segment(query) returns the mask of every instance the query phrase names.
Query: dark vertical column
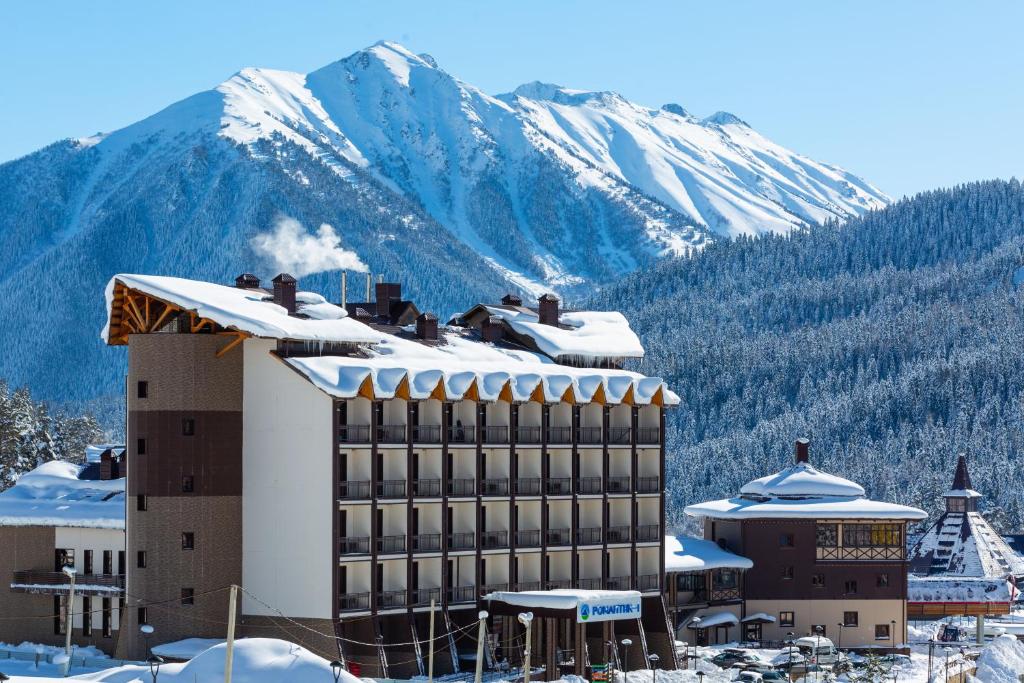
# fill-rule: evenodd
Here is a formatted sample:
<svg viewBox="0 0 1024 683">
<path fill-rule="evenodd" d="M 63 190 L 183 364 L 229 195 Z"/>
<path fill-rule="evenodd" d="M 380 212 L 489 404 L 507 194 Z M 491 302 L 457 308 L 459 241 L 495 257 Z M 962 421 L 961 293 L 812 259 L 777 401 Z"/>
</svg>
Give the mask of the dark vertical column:
<svg viewBox="0 0 1024 683">
<path fill-rule="evenodd" d="M 406 576 L 407 604 L 411 613 L 417 586 L 414 585 L 413 566 L 413 549 L 415 541 L 413 536 L 414 498 L 413 494 L 415 483 L 413 478 L 414 442 L 414 415 L 416 408 L 414 401 L 406 400 L 406 482 L 407 504 L 406 547 L 407 556 L 406 565 Z"/>
<path fill-rule="evenodd" d="M 584 624 L 577 624 L 572 624 L 574 639 L 574 673 L 578 676 L 583 677 L 586 673 L 584 650 L 585 650 L 585 637 Z"/>
<path fill-rule="evenodd" d="M 541 403 L 541 437 L 540 442 L 541 452 L 540 456 L 541 468 L 541 540 L 540 574 L 542 590 L 546 590 L 549 577 L 547 564 L 548 548 L 549 513 L 548 506 L 548 488 L 550 477 L 550 466 L 548 454 L 548 433 L 550 417 L 550 407 L 545 403 Z"/>
<path fill-rule="evenodd" d="M 603 512 L 602 516 L 604 529 L 608 529 L 610 525 L 610 503 L 609 494 L 610 460 L 610 451 L 609 444 L 611 407 L 607 405 L 602 405 L 602 427 L 601 431 L 602 439 L 602 490 L 603 494 L 602 501 Z M 609 569 L 610 563 L 607 544 L 607 533 L 603 533 L 602 563 L 602 586 L 606 588 L 609 577 Z"/>
<path fill-rule="evenodd" d="M 659 534 L 659 584 L 664 585 L 665 549 L 666 521 L 665 498 L 666 478 L 666 438 L 665 429 L 666 423 L 664 407 L 659 407 L 659 507 L 660 511 L 659 520 L 660 529 Z M 905 579 L 902 584 L 906 586 Z"/>
<path fill-rule="evenodd" d="M 543 618 L 544 626 L 545 644 L 545 658 L 546 680 L 551 681 L 555 681 L 560 679 L 557 661 L 557 620 L 553 618 Z"/>
<path fill-rule="evenodd" d="M 479 401 L 475 406 L 476 413 L 475 436 L 476 445 L 475 450 L 476 469 L 475 473 L 476 493 L 476 524 L 475 535 L 476 541 L 475 545 L 476 561 L 476 593 L 478 597 L 487 578 L 483 574 L 484 564 L 482 560 L 483 530 L 482 526 L 483 518 L 483 472 L 484 466 L 483 433 L 486 420 L 485 413 L 487 405 Z"/>
<path fill-rule="evenodd" d="M 516 590 L 516 584 L 518 580 L 516 560 L 517 534 L 519 528 L 517 510 L 516 486 L 518 478 L 518 455 L 516 445 L 516 435 L 518 423 L 518 405 L 514 403 L 509 403 L 509 506 L 508 513 L 510 517 L 509 548 L 509 566 L 508 573 L 510 586 L 508 590 Z"/>
<path fill-rule="evenodd" d="M 376 614 L 378 607 L 378 593 L 381 589 L 377 582 L 378 574 L 377 570 L 378 556 L 378 542 L 383 530 L 379 527 L 377 513 L 379 506 L 378 490 L 379 486 L 378 470 L 380 455 L 378 443 L 378 424 L 376 402 L 371 400 L 370 413 L 370 439 L 371 455 L 370 490 L 371 501 L 370 510 L 371 531 L 370 546 L 371 563 L 370 592 L 370 609 L 372 614 Z"/>
<path fill-rule="evenodd" d="M 579 578 L 578 531 L 580 527 L 579 476 L 580 472 L 578 440 L 580 424 L 580 406 L 574 403 L 571 407 L 571 477 L 570 488 L 572 492 L 571 507 L 571 536 L 572 552 L 571 573 L 572 587 L 578 587 Z"/>
<path fill-rule="evenodd" d="M 637 497 L 639 473 L 639 458 L 637 444 L 637 431 L 639 423 L 639 410 L 638 406 L 632 406 L 630 413 L 630 439 L 631 463 L 630 467 L 631 481 L 631 517 L 633 529 L 631 547 L 631 587 L 635 589 L 639 588 L 638 571 L 638 559 L 637 538 L 640 520 L 639 511 L 639 502 Z"/>
<path fill-rule="evenodd" d="M 331 574 L 332 578 L 331 595 L 331 617 L 336 637 L 340 630 L 340 527 L 340 505 L 338 500 L 340 473 L 340 462 L 339 421 L 340 401 L 334 400 L 332 407 L 332 434 L 331 443 L 332 451 L 331 455 L 332 469 L 332 533 Z M 341 654 L 339 641 L 339 655 Z"/>
<path fill-rule="evenodd" d="M 448 467 L 449 445 L 449 433 L 452 422 L 452 403 L 444 402 L 441 407 L 441 495 L 442 499 L 441 542 L 442 555 L 441 562 L 441 604 L 443 609 L 447 609 L 449 598 L 448 588 L 452 585 L 452 579 L 448 571 L 449 547 L 449 534 L 453 533 L 448 523 L 448 509 L 449 505 L 448 486 L 453 474 Z"/>
</svg>

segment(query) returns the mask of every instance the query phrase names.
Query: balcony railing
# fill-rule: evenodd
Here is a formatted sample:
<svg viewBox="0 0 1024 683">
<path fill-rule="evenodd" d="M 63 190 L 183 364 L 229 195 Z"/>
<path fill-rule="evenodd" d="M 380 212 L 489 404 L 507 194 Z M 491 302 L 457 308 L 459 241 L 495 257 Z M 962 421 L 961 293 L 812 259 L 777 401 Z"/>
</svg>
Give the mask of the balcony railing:
<svg viewBox="0 0 1024 683">
<path fill-rule="evenodd" d="M 859 547 L 855 546 L 849 547 L 816 547 L 816 554 L 818 560 L 904 560 L 904 548 L 900 546 L 867 546 Z"/>
<path fill-rule="evenodd" d="M 566 546 L 571 545 L 571 530 L 566 528 L 567 529 L 548 529 L 547 534 L 547 546 Z"/>
<path fill-rule="evenodd" d="M 616 477 L 609 477 L 607 481 L 607 487 L 608 493 L 631 493 L 631 478 L 628 476 L 618 476 Z"/>
<path fill-rule="evenodd" d="M 403 443 L 407 443 L 407 429 L 406 425 L 401 425 L 387 424 L 385 425 L 378 425 L 377 430 L 377 434 L 378 442 L 386 444 Z"/>
<path fill-rule="evenodd" d="M 339 499 L 346 500 L 366 500 L 370 498 L 370 481 L 343 481 L 339 483 Z"/>
<path fill-rule="evenodd" d="M 448 495 L 455 497 L 471 497 L 476 495 L 476 480 L 471 478 L 456 478 L 448 480 Z"/>
<path fill-rule="evenodd" d="M 570 444 L 572 440 L 572 428 L 568 426 L 554 426 L 548 428 L 548 443 L 553 444 Z"/>
<path fill-rule="evenodd" d="M 387 535 L 378 537 L 376 544 L 377 552 L 381 554 L 390 554 L 406 552 L 406 544 L 407 536 L 403 535 Z"/>
<path fill-rule="evenodd" d="M 522 478 L 515 481 L 515 489 L 516 495 L 540 495 L 541 489 L 541 478 Z"/>
<path fill-rule="evenodd" d="M 407 483 L 405 479 L 396 479 L 394 480 L 385 480 L 377 482 L 377 497 L 388 499 L 402 498 L 406 498 L 406 487 Z"/>
<path fill-rule="evenodd" d="M 441 479 L 417 479 L 412 482 L 414 495 L 418 497 L 440 497 L 441 493 Z"/>
<path fill-rule="evenodd" d="M 62 572 L 53 572 L 30 570 L 14 571 L 10 588 L 13 592 L 38 593 L 66 593 L 69 587 L 69 578 Z M 123 592 L 126 578 L 122 575 L 110 574 L 77 574 L 76 579 L 76 591 L 89 595 L 117 595 Z"/>
<path fill-rule="evenodd" d="M 637 493 L 658 493 L 661 491 L 660 480 L 659 476 L 646 476 L 637 478 Z"/>
<path fill-rule="evenodd" d="M 370 537 L 343 537 L 339 539 L 339 554 L 344 555 L 362 555 L 369 554 L 370 548 Z"/>
<path fill-rule="evenodd" d="M 459 426 L 450 426 L 448 430 L 448 442 L 458 444 L 469 444 L 476 443 L 474 426 Z"/>
<path fill-rule="evenodd" d="M 433 552 L 441 550 L 441 533 L 432 533 L 430 534 L 419 534 L 411 537 L 412 547 L 413 552 Z"/>
<path fill-rule="evenodd" d="M 509 487 L 509 480 L 506 478 L 490 478 L 481 480 L 481 495 L 486 496 L 504 496 L 508 495 Z"/>
<path fill-rule="evenodd" d="M 516 442 L 522 444 L 539 444 L 541 441 L 541 426 L 519 426 L 516 430 Z"/>
<path fill-rule="evenodd" d="M 606 588 L 609 590 L 630 590 L 630 577 L 625 576 L 623 577 L 611 577 L 606 580 Z"/>
<path fill-rule="evenodd" d="M 660 428 L 656 427 L 640 427 L 637 431 L 637 443 L 643 445 L 656 445 L 660 444 Z"/>
<path fill-rule="evenodd" d="M 431 444 L 440 443 L 441 439 L 441 425 L 415 425 L 413 428 L 413 437 L 415 443 L 420 443 Z"/>
<path fill-rule="evenodd" d="M 520 548 L 531 548 L 540 546 L 540 530 L 517 530 L 515 536 L 516 546 Z"/>
<path fill-rule="evenodd" d="M 578 442 L 582 444 L 602 444 L 602 428 L 598 426 L 591 426 L 589 427 L 580 427 L 578 431 Z"/>
<path fill-rule="evenodd" d="M 547 590 L 566 589 L 571 587 L 571 581 L 568 579 L 561 579 L 559 580 L 549 580 L 546 585 L 547 585 Z"/>
<path fill-rule="evenodd" d="M 370 425 L 343 425 L 339 427 L 339 441 L 343 443 L 370 443 Z"/>
<path fill-rule="evenodd" d="M 412 605 L 417 606 L 429 606 L 432 600 L 436 603 L 440 603 L 441 588 L 433 588 L 427 589 L 421 588 L 412 591 Z"/>
<path fill-rule="evenodd" d="M 484 444 L 508 444 L 508 426 L 484 426 L 482 432 L 482 439 Z"/>
<path fill-rule="evenodd" d="M 473 532 L 458 532 L 449 534 L 448 550 L 470 550 L 476 548 L 476 534 Z"/>
<path fill-rule="evenodd" d="M 660 526 L 657 524 L 648 524 L 646 525 L 641 525 L 637 527 L 636 538 L 637 542 L 646 542 L 659 541 L 661 537 L 660 532 Z"/>
<path fill-rule="evenodd" d="M 607 543 L 611 544 L 618 543 L 629 543 L 631 540 L 631 527 L 627 526 L 614 526 L 606 528 L 606 535 Z"/>
<path fill-rule="evenodd" d="M 488 531 L 481 534 L 481 547 L 485 549 L 508 548 L 508 531 Z"/>
<path fill-rule="evenodd" d="M 567 495 L 571 494 L 571 479 L 568 477 L 564 477 L 560 478 L 549 478 L 546 483 L 547 485 L 547 495 Z"/>
<path fill-rule="evenodd" d="M 577 493 L 586 495 L 587 494 L 601 494 L 603 482 L 601 477 L 583 477 L 577 480 Z"/>
<path fill-rule="evenodd" d="M 406 590 L 391 590 L 378 593 L 378 608 L 384 609 L 402 607 L 406 606 L 408 601 L 408 595 Z"/>
<path fill-rule="evenodd" d="M 474 584 L 469 586 L 460 586 L 454 587 L 449 590 L 449 602 L 452 603 L 475 602 L 477 597 Z"/>
<path fill-rule="evenodd" d="M 637 577 L 637 582 L 638 590 L 645 591 L 659 590 L 660 588 L 659 574 L 648 574 L 646 575 L 641 575 Z"/>
<path fill-rule="evenodd" d="M 598 545 L 602 543 L 602 529 L 599 527 L 593 527 L 591 528 L 584 528 L 576 529 L 576 541 L 577 545 Z"/>
<path fill-rule="evenodd" d="M 489 584 L 485 584 L 481 586 L 481 595 L 485 595 L 489 593 L 507 591 L 508 589 L 508 583 L 491 583 Z"/>
<path fill-rule="evenodd" d="M 600 590 L 602 586 L 602 580 L 599 576 L 598 578 L 582 578 L 577 580 L 577 588 L 583 590 Z"/>
<path fill-rule="evenodd" d="M 521 582 L 516 583 L 516 591 L 537 591 L 541 590 L 542 585 L 540 581 Z"/>
<path fill-rule="evenodd" d="M 629 427 L 611 427 L 609 430 L 608 440 L 609 444 L 618 445 L 628 445 L 631 443 L 632 429 Z"/>
<path fill-rule="evenodd" d="M 363 611 L 369 609 L 370 595 L 369 591 L 361 593 L 347 593 L 340 596 L 338 602 L 339 611 Z"/>
</svg>

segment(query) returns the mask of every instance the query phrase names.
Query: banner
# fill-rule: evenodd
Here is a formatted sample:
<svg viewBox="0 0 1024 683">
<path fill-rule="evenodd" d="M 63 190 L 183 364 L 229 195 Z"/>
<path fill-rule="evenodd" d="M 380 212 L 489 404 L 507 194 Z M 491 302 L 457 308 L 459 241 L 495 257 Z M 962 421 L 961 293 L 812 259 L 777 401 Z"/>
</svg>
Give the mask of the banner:
<svg viewBox="0 0 1024 683">
<path fill-rule="evenodd" d="M 600 598 L 589 600 L 580 600 L 577 605 L 577 623 L 584 623 L 641 618 L 641 598 L 638 594 L 636 597 L 616 597 Z"/>
</svg>

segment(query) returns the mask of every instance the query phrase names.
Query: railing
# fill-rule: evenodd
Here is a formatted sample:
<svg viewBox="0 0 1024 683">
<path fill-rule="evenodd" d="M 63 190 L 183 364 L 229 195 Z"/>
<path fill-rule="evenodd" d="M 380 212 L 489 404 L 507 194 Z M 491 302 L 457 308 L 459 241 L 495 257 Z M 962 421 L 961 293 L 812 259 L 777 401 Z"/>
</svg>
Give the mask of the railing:
<svg viewBox="0 0 1024 683">
<path fill-rule="evenodd" d="M 370 481 L 343 481 L 339 483 L 339 489 L 338 498 L 344 500 L 364 500 L 370 498 Z"/>
<path fill-rule="evenodd" d="M 518 582 L 516 585 L 516 591 L 537 591 L 541 590 L 542 586 L 541 581 L 531 581 L 529 582 Z"/>
<path fill-rule="evenodd" d="M 571 581 L 567 579 L 563 579 L 561 580 L 549 580 L 546 585 L 547 585 L 547 590 L 565 589 L 571 587 Z"/>
<path fill-rule="evenodd" d="M 602 492 L 603 482 L 601 477 L 583 477 L 577 480 L 577 493 L 582 494 L 599 494 Z"/>
<path fill-rule="evenodd" d="M 660 541 L 660 526 L 657 524 L 638 525 L 636 537 L 637 542 L 645 542 Z"/>
<path fill-rule="evenodd" d="M 607 579 L 606 586 L 608 590 L 626 590 L 630 589 L 630 577 L 612 577 Z"/>
<path fill-rule="evenodd" d="M 469 586 L 460 586 L 449 588 L 449 603 L 476 602 L 476 593 L 474 584 Z"/>
<path fill-rule="evenodd" d="M 717 589 L 713 588 L 710 594 L 710 602 L 721 602 L 739 600 L 741 597 L 741 593 L 739 588 L 721 588 Z"/>
<path fill-rule="evenodd" d="M 515 481 L 515 489 L 516 495 L 540 495 L 541 491 L 541 478 L 522 478 Z"/>
<path fill-rule="evenodd" d="M 362 555 L 369 554 L 370 544 L 370 537 L 341 537 L 339 540 L 339 554 L 344 555 Z"/>
<path fill-rule="evenodd" d="M 441 493 L 441 479 L 417 479 L 412 482 L 414 495 L 418 497 L 440 497 Z"/>
<path fill-rule="evenodd" d="M 640 427 L 637 431 L 637 443 L 644 445 L 656 445 L 660 444 L 660 428 L 656 427 Z"/>
<path fill-rule="evenodd" d="M 628 476 L 619 476 L 617 477 L 609 477 L 607 480 L 607 489 L 608 493 L 631 493 L 631 478 Z"/>
<path fill-rule="evenodd" d="M 449 479 L 448 484 L 448 495 L 455 497 L 470 497 L 476 495 L 476 480 L 469 478 L 458 478 L 456 479 Z"/>
<path fill-rule="evenodd" d="M 571 492 L 571 480 L 568 476 L 561 478 L 549 478 L 546 482 L 548 495 L 569 495 Z"/>
<path fill-rule="evenodd" d="M 570 529 L 548 529 L 547 534 L 547 545 L 552 546 L 566 546 L 571 545 L 571 534 Z"/>
<path fill-rule="evenodd" d="M 661 490 L 660 481 L 660 477 L 656 476 L 637 477 L 637 493 L 659 493 Z"/>
<path fill-rule="evenodd" d="M 572 440 L 572 428 L 569 426 L 555 426 L 548 428 L 548 443 L 553 444 L 570 444 Z"/>
<path fill-rule="evenodd" d="M 406 544 L 407 536 L 403 535 L 387 535 L 376 538 L 376 548 L 378 553 L 385 554 L 401 553 L 406 552 Z"/>
<path fill-rule="evenodd" d="M 390 590 L 378 593 L 378 608 L 385 609 L 390 608 L 403 607 L 407 605 L 408 599 L 408 595 L 406 590 Z"/>
<path fill-rule="evenodd" d="M 817 547 L 817 560 L 904 560 L 904 548 L 900 546 L 869 546 L 867 547 Z"/>
<path fill-rule="evenodd" d="M 637 582 L 638 590 L 645 591 L 660 590 L 660 582 L 658 574 L 648 574 L 646 575 L 641 575 L 637 577 Z"/>
<path fill-rule="evenodd" d="M 503 496 L 508 495 L 509 487 L 509 480 L 506 478 L 490 478 L 481 480 L 481 495 L 486 496 Z"/>
<path fill-rule="evenodd" d="M 339 441 L 343 443 L 370 443 L 370 425 L 343 425 L 339 427 Z"/>
<path fill-rule="evenodd" d="M 539 444 L 541 441 L 541 426 L 519 426 L 516 430 L 516 442 L 522 444 Z"/>
<path fill-rule="evenodd" d="M 468 444 L 475 443 L 475 427 L 471 426 L 450 426 L 448 430 L 448 439 L 450 443 L 463 444 Z"/>
<path fill-rule="evenodd" d="M 481 595 L 485 595 L 492 592 L 500 592 L 508 590 L 508 583 L 493 583 L 482 585 L 480 591 Z"/>
<path fill-rule="evenodd" d="M 618 445 L 629 445 L 631 442 L 632 429 L 629 427 L 611 427 L 609 430 L 609 444 Z"/>
<path fill-rule="evenodd" d="M 339 611 L 361 611 L 369 609 L 370 595 L 369 591 L 361 593 L 349 593 L 339 596 L 338 603 L 338 607 Z"/>
<path fill-rule="evenodd" d="M 407 441 L 407 429 L 406 425 L 378 425 L 377 430 L 378 442 L 387 444 L 404 443 Z"/>
<path fill-rule="evenodd" d="M 578 430 L 578 443 L 585 444 L 602 444 L 602 427 L 580 427 Z"/>
<path fill-rule="evenodd" d="M 439 588 L 421 589 L 412 590 L 412 605 L 417 606 L 429 606 L 432 599 L 436 603 L 440 603 L 441 590 Z"/>
<path fill-rule="evenodd" d="M 411 538 L 413 552 L 429 552 L 440 551 L 441 547 L 441 533 L 432 533 L 430 534 L 423 534 L 413 535 Z"/>
<path fill-rule="evenodd" d="M 577 580 L 577 588 L 583 590 L 600 590 L 602 586 L 602 579 L 598 577 L 599 578 L 582 578 Z"/>
<path fill-rule="evenodd" d="M 709 598 L 709 594 L 705 587 L 692 591 L 683 591 L 681 590 L 676 593 L 675 606 L 680 606 L 690 604 L 703 604 L 708 602 Z"/>
<path fill-rule="evenodd" d="M 486 531 L 481 534 L 481 547 L 485 549 L 508 548 L 508 531 Z"/>
<path fill-rule="evenodd" d="M 584 528 L 576 529 L 576 541 L 577 545 L 599 545 L 602 541 L 602 530 L 599 526 L 592 528 Z"/>
<path fill-rule="evenodd" d="M 14 571 L 10 588 L 16 592 L 48 593 L 62 593 L 68 591 L 69 579 L 63 572 L 53 572 L 30 570 Z M 125 576 L 116 574 L 77 574 L 76 579 L 78 592 L 88 594 L 111 595 L 123 592 L 125 584 Z"/>
<path fill-rule="evenodd" d="M 441 425 L 413 425 L 413 439 L 415 443 L 426 443 L 431 444 L 440 443 L 441 439 Z"/>
<path fill-rule="evenodd" d="M 458 532 L 454 533 L 450 533 L 448 546 L 449 550 L 468 550 L 476 547 L 476 534 L 473 532 Z"/>
<path fill-rule="evenodd" d="M 483 443 L 488 444 L 504 444 L 508 443 L 508 426 L 484 426 L 482 434 Z"/>
<path fill-rule="evenodd" d="M 540 530 L 517 530 L 515 536 L 516 546 L 520 548 L 525 548 L 540 547 Z"/>
<path fill-rule="evenodd" d="M 606 528 L 606 535 L 607 543 L 611 544 L 618 543 L 629 543 L 631 540 L 631 527 L 627 526 L 615 526 Z"/>
<path fill-rule="evenodd" d="M 377 482 L 377 496 L 380 498 L 392 499 L 397 498 L 406 498 L 406 485 L 407 483 L 405 479 L 396 479 L 394 480 L 385 480 Z"/>
</svg>

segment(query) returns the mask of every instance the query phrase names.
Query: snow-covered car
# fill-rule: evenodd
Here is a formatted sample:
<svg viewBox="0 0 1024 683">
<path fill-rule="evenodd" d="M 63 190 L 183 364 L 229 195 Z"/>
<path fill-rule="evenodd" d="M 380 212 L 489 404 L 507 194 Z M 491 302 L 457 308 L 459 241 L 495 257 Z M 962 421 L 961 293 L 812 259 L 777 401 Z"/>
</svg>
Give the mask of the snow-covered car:
<svg viewBox="0 0 1024 683">
<path fill-rule="evenodd" d="M 711 658 L 711 662 L 722 668 L 730 668 L 737 663 L 746 664 L 752 664 L 759 663 L 761 659 L 747 651 L 729 648 Z"/>
<path fill-rule="evenodd" d="M 753 671 L 741 671 L 737 677 L 732 680 L 747 683 L 762 683 L 764 679 L 761 673 Z"/>
<path fill-rule="evenodd" d="M 790 679 L 788 675 L 780 670 L 772 670 L 761 672 L 762 680 L 766 682 L 776 683 L 777 682 L 788 682 Z"/>
</svg>

